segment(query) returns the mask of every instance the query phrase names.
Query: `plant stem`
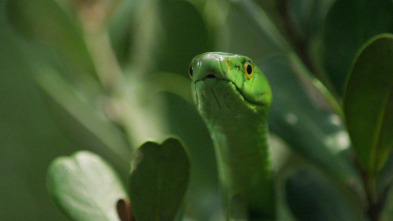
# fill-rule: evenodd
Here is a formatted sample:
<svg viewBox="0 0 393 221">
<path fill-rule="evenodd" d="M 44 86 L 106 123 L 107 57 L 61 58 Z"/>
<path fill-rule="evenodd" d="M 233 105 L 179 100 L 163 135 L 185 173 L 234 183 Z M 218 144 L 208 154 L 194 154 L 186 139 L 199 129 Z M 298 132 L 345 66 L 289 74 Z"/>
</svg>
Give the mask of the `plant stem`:
<svg viewBox="0 0 393 221">
<path fill-rule="evenodd" d="M 154 101 L 155 108 L 151 108 L 153 101 L 146 102 L 149 90 L 145 86 L 146 82 L 143 80 L 144 76 L 141 71 L 134 71 L 131 80 L 130 75 L 126 76 L 119 63 L 111 45 L 108 30 L 105 21 L 106 17 L 106 8 L 100 8 L 100 6 L 82 5 L 79 9 L 79 15 L 84 36 L 89 52 L 94 64 L 97 77 L 103 89 L 104 93 L 100 94 L 101 107 L 107 118 L 123 129 L 128 139 L 131 148 L 138 146 L 147 139 L 158 138 L 163 138 L 164 125 L 161 121 L 162 117 L 158 117 L 161 103 Z M 100 9 L 102 13 L 97 13 Z"/>
<path fill-rule="evenodd" d="M 87 41 L 88 46 L 96 68 L 97 74 L 101 83 L 108 92 L 112 91 L 119 86 L 118 84 L 122 81 L 123 75 L 122 71 L 120 67 L 110 45 L 110 42 L 108 34 L 106 30 L 101 30 L 91 33 L 85 33 L 85 37 Z"/>
<path fill-rule="evenodd" d="M 376 195 L 375 184 L 375 179 L 374 177 L 369 175 L 370 174 L 366 174 L 364 177 L 364 181 L 365 189 L 367 197 L 368 204 L 367 207 L 367 213 L 370 218 L 371 221 L 378 221 L 379 219 Z"/>
<path fill-rule="evenodd" d="M 369 217 L 371 221 L 380 221 L 382 220 L 381 215 L 388 196 L 389 191 L 392 186 L 390 185 L 384 190 L 380 197 L 377 196 L 376 189 L 376 178 L 374 175 L 366 174 L 362 177 L 364 178 L 364 183 L 367 196 L 368 203 L 367 208 L 367 214 Z"/>
</svg>

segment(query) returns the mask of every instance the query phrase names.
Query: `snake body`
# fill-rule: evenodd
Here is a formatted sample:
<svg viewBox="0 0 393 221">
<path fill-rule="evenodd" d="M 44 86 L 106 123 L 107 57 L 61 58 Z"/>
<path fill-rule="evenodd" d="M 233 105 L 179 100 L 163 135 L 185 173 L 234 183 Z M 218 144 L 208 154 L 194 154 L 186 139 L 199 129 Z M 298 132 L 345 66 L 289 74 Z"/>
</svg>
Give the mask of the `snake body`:
<svg viewBox="0 0 393 221">
<path fill-rule="evenodd" d="M 262 72 L 253 62 L 250 58 L 241 55 L 218 52 L 209 52 L 197 56 L 192 60 L 189 71 L 192 81 L 192 92 L 198 110 L 207 125 L 214 143 L 218 165 L 220 182 L 224 190 L 228 215 L 228 219 L 233 220 L 247 219 L 260 220 L 270 220 L 275 218 L 275 206 L 273 179 L 273 174 L 270 161 L 267 136 L 268 132 L 267 118 L 272 100 L 272 95 L 268 81 Z"/>
</svg>

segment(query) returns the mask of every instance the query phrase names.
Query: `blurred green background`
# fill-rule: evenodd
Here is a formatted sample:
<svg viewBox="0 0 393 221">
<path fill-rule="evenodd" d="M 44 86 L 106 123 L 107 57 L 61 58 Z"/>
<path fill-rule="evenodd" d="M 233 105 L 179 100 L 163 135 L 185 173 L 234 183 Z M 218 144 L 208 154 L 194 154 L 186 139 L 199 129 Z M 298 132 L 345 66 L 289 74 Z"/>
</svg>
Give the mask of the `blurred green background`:
<svg viewBox="0 0 393 221">
<path fill-rule="evenodd" d="M 281 215 L 286 219 L 308 220 L 317 213 L 324 220 L 365 220 L 356 192 L 361 192 L 361 177 L 354 164 L 349 138 L 342 124 L 337 106 L 341 103 L 345 80 L 357 51 L 369 39 L 378 33 L 391 33 L 393 29 L 393 3 L 389 0 L 365 1 L 345 0 L 267 0 L 263 1 L 183 0 L 0 0 L 0 220 L 67 220 L 48 196 L 46 188 L 46 172 L 50 162 L 58 156 L 69 155 L 78 150 L 88 150 L 97 153 L 110 162 L 125 182 L 128 173 L 131 156 L 136 147 L 146 140 L 162 141 L 168 135 L 176 135 L 185 142 L 191 158 L 191 181 L 186 198 L 185 213 L 190 220 L 217 220 L 222 214 L 217 193 L 217 172 L 214 152 L 208 132 L 192 103 L 187 72 L 190 61 L 197 54 L 208 51 L 223 51 L 243 54 L 252 58 L 266 74 L 272 86 L 274 100 L 269 120 L 272 133 L 273 160 L 277 171 Z M 389 162 L 383 171 L 390 176 L 392 169 Z M 391 217 L 393 209 L 386 208 L 386 218 Z M 301 211 L 306 208 L 312 211 L 305 216 Z"/>
</svg>

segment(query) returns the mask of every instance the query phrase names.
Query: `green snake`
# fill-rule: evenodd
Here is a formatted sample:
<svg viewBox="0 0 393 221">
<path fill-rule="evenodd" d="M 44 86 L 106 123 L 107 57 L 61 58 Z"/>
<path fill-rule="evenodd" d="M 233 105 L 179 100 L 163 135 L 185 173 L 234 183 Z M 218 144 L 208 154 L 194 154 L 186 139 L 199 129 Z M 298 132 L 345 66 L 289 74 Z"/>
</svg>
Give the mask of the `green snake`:
<svg viewBox="0 0 393 221">
<path fill-rule="evenodd" d="M 225 194 L 228 219 L 233 220 L 245 219 L 262 220 L 271 220 L 275 218 L 275 198 L 273 182 L 273 174 L 270 162 L 267 137 L 268 133 L 267 117 L 272 99 L 272 93 L 268 82 L 262 71 L 256 66 L 250 58 L 241 55 L 218 52 L 209 52 L 197 56 L 192 60 L 189 70 L 189 74 L 192 80 L 192 93 L 198 110 L 207 125 L 214 143 L 218 165 L 220 182 Z"/>
</svg>

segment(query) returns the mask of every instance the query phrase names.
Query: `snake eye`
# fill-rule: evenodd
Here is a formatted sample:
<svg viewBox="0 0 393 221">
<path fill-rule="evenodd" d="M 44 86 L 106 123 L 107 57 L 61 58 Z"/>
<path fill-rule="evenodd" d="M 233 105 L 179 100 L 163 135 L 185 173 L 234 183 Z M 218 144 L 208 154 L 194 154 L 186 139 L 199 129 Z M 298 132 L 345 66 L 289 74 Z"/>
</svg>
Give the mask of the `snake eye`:
<svg viewBox="0 0 393 221">
<path fill-rule="evenodd" d="M 244 72 L 247 78 L 247 79 L 251 79 L 253 75 L 254 69 L 252 63 L 250 61 L 246 61 L 248 62 L 245 62 L 244 67 Z"/>
<path fill-rule="evenodd" d="M 189 75 L 192 80 L 193 77 L 193 69 L 192 65 L 190 65 L 189 70 Z"/>
</svg>

